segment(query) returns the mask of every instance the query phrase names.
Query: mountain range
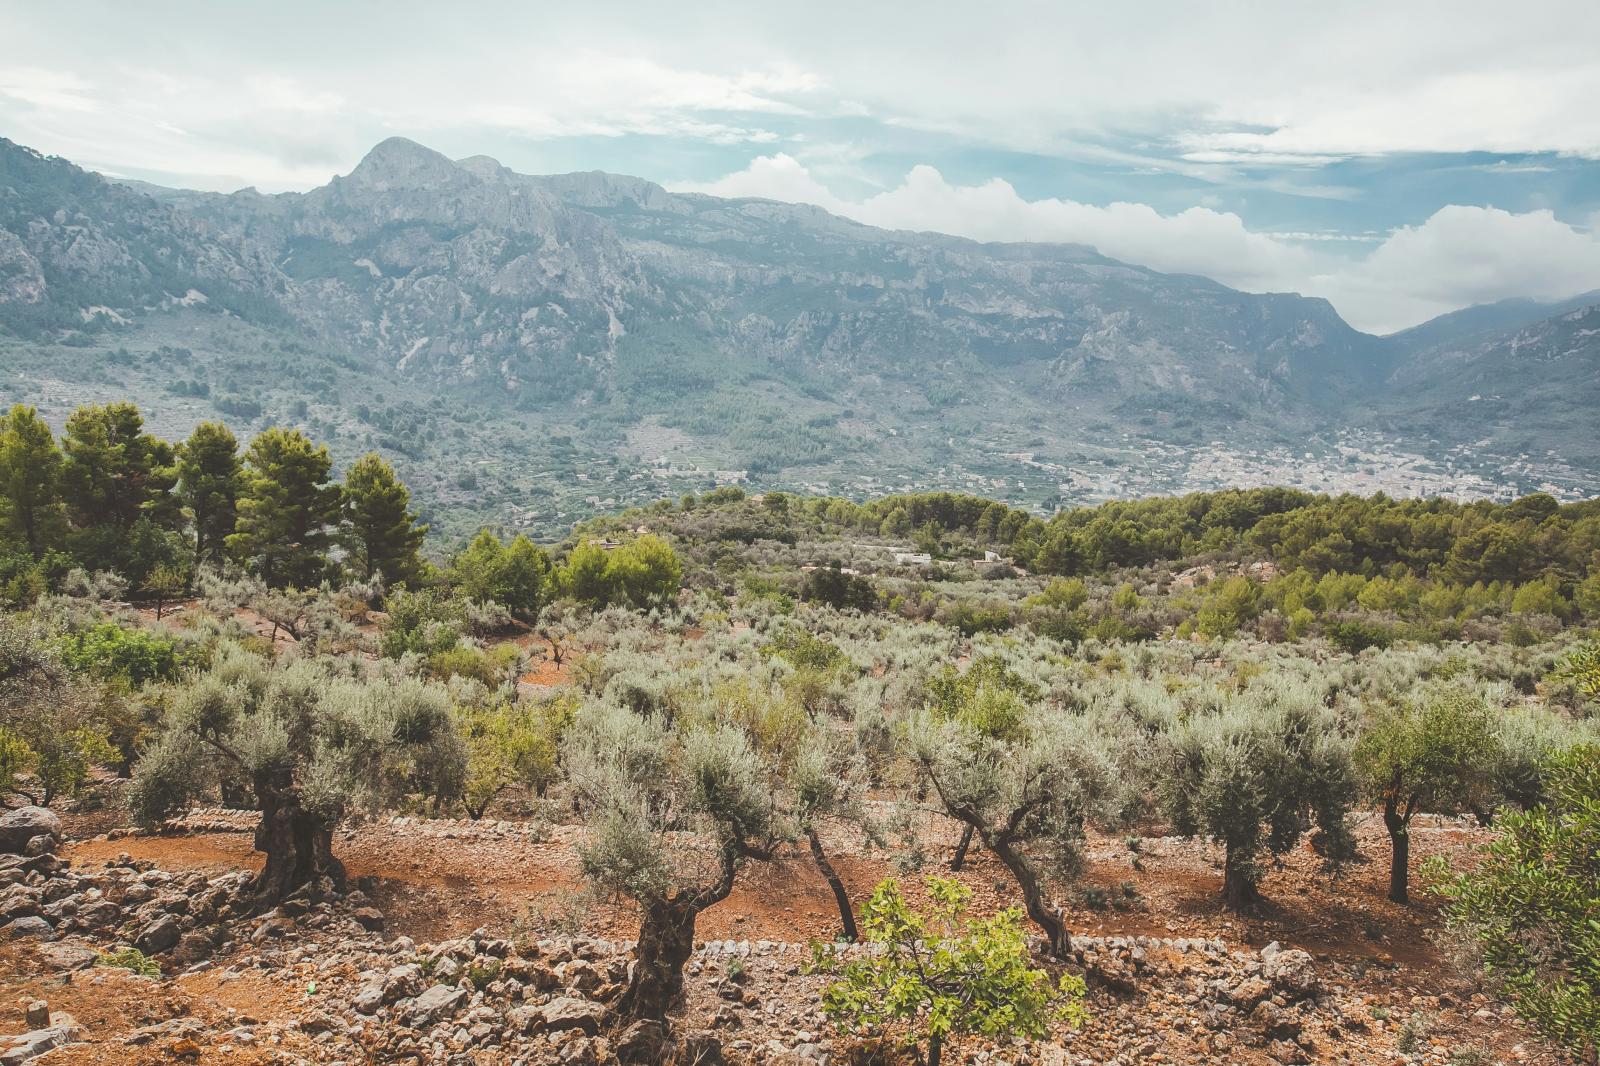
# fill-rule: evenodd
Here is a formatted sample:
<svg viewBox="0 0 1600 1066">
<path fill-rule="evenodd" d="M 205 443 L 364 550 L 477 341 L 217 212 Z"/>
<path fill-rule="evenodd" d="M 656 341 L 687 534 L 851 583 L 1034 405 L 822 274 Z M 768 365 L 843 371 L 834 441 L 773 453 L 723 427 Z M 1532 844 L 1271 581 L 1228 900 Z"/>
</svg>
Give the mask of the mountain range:
<svg viewBox="0 0 1600 1066">
<path fill-rule="evenodd" d="M 928 486 L 979 491 L 1043 509 L 1079 501 L 1230 483 L 1290 482 L 1319 488 L 1492 494 L 1540 488 L 1591 495 L 1600 483 L 1600 292 L 1556 306 L 1516 301 L 1463 310 L 1387 338 L 1353 330 L 1324 299 L 1240 292 L 1202 277 L 1164 274 L 1071 244 L 978 242 L 935 234 L 876 230 L 806 206 L 675 193 L 644 180 L 605 173 L 522 176 L 483 156 L 454 161 L 404 138 L 378 144 L 351 173 L 305 193 L 202 193 L 113 180 L 0 139 L 0 398 L 35 403 L 54 419 L 82 400 L 129 396 L 175 436 L 203 418 L 224 416 L 239 429 L 294 422 L 329 442 L 342 460 L 373 446 L 392 455 L 440 530 L 455 536 L 486 520 L 552 533 L 587 511 L 733 480 L 853 495 Z"/>
</svg>

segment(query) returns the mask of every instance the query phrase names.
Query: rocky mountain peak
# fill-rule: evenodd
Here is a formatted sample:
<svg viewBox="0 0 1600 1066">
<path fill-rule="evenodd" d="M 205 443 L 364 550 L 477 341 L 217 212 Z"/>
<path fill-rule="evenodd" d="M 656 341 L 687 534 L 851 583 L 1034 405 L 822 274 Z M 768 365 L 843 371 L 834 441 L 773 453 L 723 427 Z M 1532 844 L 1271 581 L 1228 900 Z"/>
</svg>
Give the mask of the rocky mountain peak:
<svg viewBox="0 0 1600 1066">
<path fill-rule="evenodd" d="M 444 155 L 406 138 L 397 136 L 386 139 L 374 147 L 344 180 L 377 191 L 396 189 L 431 189 L 458 183 L 466 173 Z"/>
<path fill-rule="evenodd" d="M 644 179 L 598 171 L 538 176 L 532 180 L 551 194 L 569 203 L 585 207 L 613 208 L 622 207 L 654 211 L 682 211 L 681 205 L 659 185 Z"/>
<path fill-rule="evenodd" d="M 455 166 L 484 180 L 503 180 L 512 174 L 499 161 L 488 155 L 473 155 L 455 161 Z"/>
</svg>

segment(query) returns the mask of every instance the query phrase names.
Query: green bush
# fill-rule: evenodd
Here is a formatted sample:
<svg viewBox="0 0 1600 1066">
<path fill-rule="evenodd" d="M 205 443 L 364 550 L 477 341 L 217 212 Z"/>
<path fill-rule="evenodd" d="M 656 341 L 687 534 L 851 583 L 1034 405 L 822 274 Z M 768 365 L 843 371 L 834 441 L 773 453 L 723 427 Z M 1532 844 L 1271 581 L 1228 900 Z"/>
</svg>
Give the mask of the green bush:
<svg viewBox="0 0 1600 1066">
<path fill-rule="evenodd" d="M 1499 822 L 1500 835 L 1482 849 L 1481 862 L 1469 872 L 1453 876 L 1440 860 L 1426 867 L 1435 887 L 1445 898 L 1447 927 L 1464 938 L 1482 972 L 1503 988 L 1520 1017 L 1572 1053 L 1593 1061 L 1600 1039 L 1600 897 L 1600 745 L 1581 745 L 1552 758 L 1544 775 L 1548 803 L 1529 811 L 1506 814 Z"/>
<path fill-rule="evenodd" d="M 515 644 L 503 644 L 487 650 L 462 644 L 457 644 L 449 648 L 431 653 L 427 657 L 427 671 L 431 676 L 441 679 L 460 677 L 473 679 L 492 689 L 510 679 L 510 674 L 521 661 L 521 651 Z"/>
<path fill-rule="evenodd" d="M 122 680 L 135 689 L 150 683 L 176 680 L 195 659 L 178 640 L 138 628 L 124 627 L 112 622 L 106 622 L 57 638 L 56 645 L 62 660 L 70 669 L 105 680 Z"/>
<path fill-rule="evenodd" d="M 1388 648 L 1395 639 L 1393 630 L 1379 623 L 1357 619 L 1346 619 L 1327 623 L 1324 627 L 1325 634 L 1334 645 L 1351 654 L 1355 654 L 1370 648 Z"/>
<path fill-rule="evenodd" d="M 1085 1018 L 1083 979 L 1066 972 L 1053 981 L 1047 971 L 1033 967 L 1024 932 L 1022 910 L 1010 907 L 987 919 L 968 916 L 971 891 L 952 879 L 929 877 L 926 883 L 930 904 L 927 914 L 911 909 L 895 880 L 883 880 L 862 908 L 860 927 L 870 951 L 846 958 L 832 945 L 814 944 L 811 970 L 835 977 L 822 992 L 823 1012 L 844 1031 L 907 1025 L 906 1044 L 926 1046 L 925 1063 L 938 1066 L 945 1043 L 975 1033 L 997 1040 L 1015 1037 L 1043 1038 L 1057 1021 L 1076 1026 Z"/>
<path fill-rule="evenodd" d="M 386 604 L 387 616 L 381 627 L 380 650 L 385 658 L 399 658 L 408 653 L 433 655 L 455 648 L 465 624 L 465 612 L 461 603 L 436 590 L 428 589 L 416 591 L 399 590 L 389 596 Z"/>
<path fill-rule="evenodd" d="M 147 977 L 160 977 L 161 971 L 157 962 L 151 959 L 138 949 L 130 948 L 99 955 L 96 960 L 96 965 L 100 966 L 126 969 L 136 974 Z"/>
</svg>

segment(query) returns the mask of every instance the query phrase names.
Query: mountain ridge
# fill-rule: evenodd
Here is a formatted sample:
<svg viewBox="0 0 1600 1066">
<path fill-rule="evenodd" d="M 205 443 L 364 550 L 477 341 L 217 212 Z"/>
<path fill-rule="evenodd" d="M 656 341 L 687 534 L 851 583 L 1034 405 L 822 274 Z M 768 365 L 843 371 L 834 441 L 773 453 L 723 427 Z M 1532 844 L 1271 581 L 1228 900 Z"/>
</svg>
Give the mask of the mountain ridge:
<svg viewBox="0 0 1600 1066">
<path fill-rule="evenodd" d="M 1497 321 L 1527 327 L 1525 307 L 1462 317 L 1396 340 L 1357 331 L 1323 298 L 1241 292 L 1199 275 L 1164 274 L 1072 244 L 979 242 L 947 235 L 876 229 L 807 205 L 670 192 L 644 179 L 595 171 L 523 176 L 482 155 L 456 161 L 404 137 L 377 144 L 350 173 L 304 193 L 145 191 L 0 142 L 0 328 L 11 332 L 10 365 L 35 363 L 49 346 L 139 354 L 122 378 L 164 416 L 204 404 L 173 403 L 163 372 L 265 419 L 319 419 L 345 447 L 387 441 L 418 463 L 446 463 L 433 433 L 500 434 L 484 448 L 554 435 L 586 454 L 648 484 L 733 475 L 827 491 L 874 491 L 951 479 L 979 490 L 1006 491 L 1038 508 L 1120 492 L 1182 488 L 1213 477 L 1298 477 L 1308 454 L 1335 480 L 1368 438 L 1437 466 L 1395 489 L 1448 483 L 1447 463 L 1466 464 L 1486 485 L 1556 478 L 1583 485 L 1584 472 L 1513 468 L 1525 451 L 1580 434 L 1573 455 L 1593 454 L 1574 402 L 1559 403 L 1560 423 L 1529 428 L 1526 405 L 1467 406 L 1451 391 L 1452 355 L 1509 369 L 1526 396 L 1556 393 L 1540 375 L 1583 364 L 1530 358 L 1531 344 L 1588 343 L 1551 330 L 1524 343 L 1520 360 L 1489 354 Z M 514 471 L 509 453 L 483 459 L 513 494 L 543 487 Z M 444 469 L 435 472 L 440 498 L 460 498 Z M 191 365 L 170 367 L 162 349 L 191 351 Z M 564 501 L 583 489 L 563 484 L 547 490 Z M 381 413 L 358 396 L 387 396 Z M 372 420 L 411 427 L 399 435 Z M 178 343 L 200 333 L 208 347 Z"/>
</svg>

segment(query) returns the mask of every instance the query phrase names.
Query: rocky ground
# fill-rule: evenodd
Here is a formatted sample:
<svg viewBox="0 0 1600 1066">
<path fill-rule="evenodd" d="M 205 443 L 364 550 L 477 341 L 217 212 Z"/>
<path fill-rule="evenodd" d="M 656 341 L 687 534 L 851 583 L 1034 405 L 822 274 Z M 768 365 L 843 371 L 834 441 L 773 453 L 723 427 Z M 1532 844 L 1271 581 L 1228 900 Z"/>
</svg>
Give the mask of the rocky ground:
<svg viewBox="0 0 1600 1066">
<path fill-rule="evenodd" d="M 306 891 L 263 916 L 250 908 L 248 815 L 201 811 L 166 836 L 113 831 L 63 843 L 71 829 L 43 811 L 32 824 L 11 832 L 1 820 L 0 896 L 0 981 L 10 993 L 0 1030 L 0 1064 L 288 1063 L 533 1064 L 599 1065 L 648 1034 L 615 1030 L 607 1015 L 631 965 L 630 915 L 613 905 L 587 900 L 577 915 L 549 909 L 577 891 L 568 833 L 513 823 L 393 820 L 343 836 L 339 845 L 355 879 L 348 895 Z M 1089 979 L 1089 1021 L 1027 1046 L 964 1041 L 945 1061 L 1079 1066 L 1089 1063 L 1553 1063 L 1558 1061 L 1501 1006 L 1457 982 L 1424 935 L 1430 913 L 1382 900 L 1383 863 L 1374 861 L 1331 884 L 1299 853 L 1264 886 L 1274 904 L 1247 920 L 1230 917 L 1216 905 L 1215 855 L 1190 841 L 1095 841 L 1087 892 L 1069 908 L 1078 936 L 1075 968 Z M 803 973 L 808 938 L 829 934 L 826 888 L 798 857 L 777 869 L 751 868 L 739 893 L 706 914 L 677 1029 L 679 1062 L 808 1064 L 912 1061 L 832 1033 L 818 1009 L 820 979 Z M 999 868 L 978 857 L 962 875 L 984 908 L 1009 900 Z M 1417 833 L 1420 854 L 1465 850 L 1477 831 L 1445 822 Z M 891 869 L 877 857 L 848 853 L 839 862 L 854 893 Z M 1361 831 L 1364 851 L 1381 858 L 1380 843 L 1370 826 Z M 136 947 L 160 974 L 133 972 Z"/>
</svg>

